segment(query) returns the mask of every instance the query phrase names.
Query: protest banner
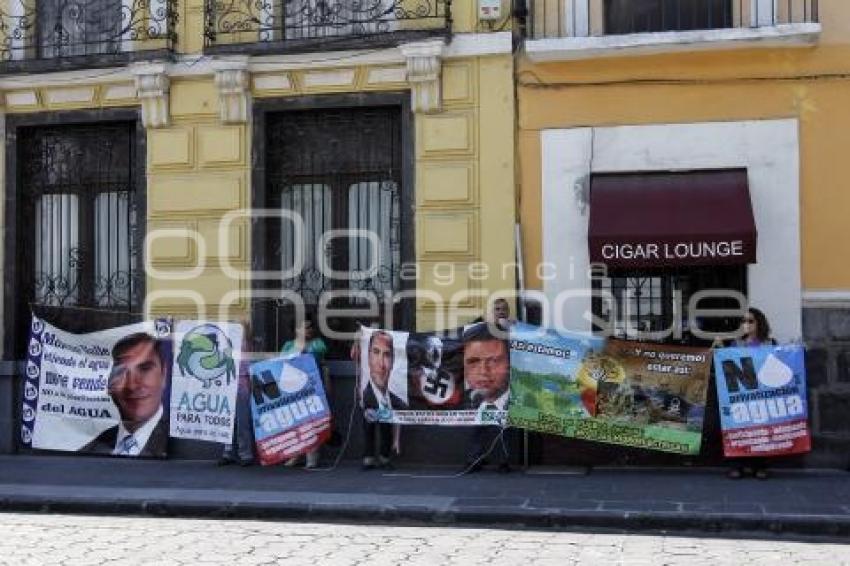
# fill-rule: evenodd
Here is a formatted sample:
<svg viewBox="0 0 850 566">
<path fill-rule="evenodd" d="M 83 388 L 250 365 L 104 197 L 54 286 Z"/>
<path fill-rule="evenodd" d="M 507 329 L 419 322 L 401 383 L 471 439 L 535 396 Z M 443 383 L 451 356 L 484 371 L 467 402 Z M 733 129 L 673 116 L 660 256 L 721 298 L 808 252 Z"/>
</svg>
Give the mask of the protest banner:
<svg viewBox="0 0 850 566">
<path fill-rule="evenodd" d="M 807 411 L 806 374 L 803 348 L 797 345 L 784 346 L 737 347 L 717 349 L 714 354 L 716 383 L 721 420 L 724 454 L 729 457 L 769 456 L 810 452 L 811 442 Z"/>
<path fill-rule="evenodd" d="M 261 465 L 273 465 L 310 452 L 325 442 L 331 435 L 331 414 L 322 383 L 321 375 L 313 355 L 305 354 L 296 357 L 286 358 L 277 358 L 251 364 L 250 369 L 252 393 L 251 406 L 258 458 Z"/>
<path fill-rule="evenodd" d="M 169 420 L 162 402 L 167 396 L 172 355 L 170 322 L 161 320 L 129 325 L 86 334 L 73 334 L 55 327 L 33 315 L 29 342 L 22 412 L 22 441 L 33 448 L 126 456 L 147 456 L 164 457 L 166 453 Z"/>
<path fill-rule="evenodd" d="M 553 418 L 585 418 L 596 415 L 597 376 L 590 371 L 590 363 L 584 363 L 601 350 L 604 343 L 603 339 L 564 334 L 534 326 L 519 323 L 512 327 L 510 336 L 511 384 L 511 395 L 509 413 L 510 422 L 539 430 Z"/>
<path fill-rule="evenodd" d="M 509 396 L 510 363 L 507 339 L 494 333 L 486 323 L 477 323 L 458 331 L 441 334 L 411 333 L 368 328 L 361 328 L 358 392 L 366 420 L 404 424 L 459 425 L 500 424 L 505 421 Z"/>
<path fill-rule="evenodd" d="M 243 329 L 241 324 L 195 321 L 180 321 L 175 326 L 174 336 L 175 352 L 172 374 L 170 428 L 171 437 L 226 443 L 230 444 L 235 420 L 235 409 L 238 380 L 237 370 L 241 361 Z"/>
<path fill-rule="evenodd" d="M 705 404 L 710 371 L 710 354 L 708 350 L 655 344 L 608 340 L 600 352 L 599 343 L 567 337 L 557 338 L 548 332 L 536 338 L 532 335 L 512 337 L 512 388 L 519 390 L 510 407 L 509 424 L 578 439 L 683 454 L 699 454 Z M 529 376 L 529 367 L 540 367 L 546 374 Z M 529 393 L 536 383 L 545 390 L 534 395 Z"/>
</svg>

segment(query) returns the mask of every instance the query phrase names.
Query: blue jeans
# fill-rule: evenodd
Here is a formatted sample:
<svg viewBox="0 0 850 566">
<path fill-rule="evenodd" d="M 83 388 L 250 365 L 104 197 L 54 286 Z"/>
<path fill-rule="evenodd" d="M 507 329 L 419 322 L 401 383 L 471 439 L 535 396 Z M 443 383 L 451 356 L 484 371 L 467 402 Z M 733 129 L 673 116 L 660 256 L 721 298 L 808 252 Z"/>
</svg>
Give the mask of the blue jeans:
<svg viewBox="0 0 850 566">
<path fill-rule="evenodd" d="M 234 430 L 231 444 L 225 444 L 222 457 L 226 459 L 237 460 L 251 463 L 254 459 L 254 434 L 250 403 L 250 387 L 245 387 L 240 380 L 236 398 Z"/>
</svg>

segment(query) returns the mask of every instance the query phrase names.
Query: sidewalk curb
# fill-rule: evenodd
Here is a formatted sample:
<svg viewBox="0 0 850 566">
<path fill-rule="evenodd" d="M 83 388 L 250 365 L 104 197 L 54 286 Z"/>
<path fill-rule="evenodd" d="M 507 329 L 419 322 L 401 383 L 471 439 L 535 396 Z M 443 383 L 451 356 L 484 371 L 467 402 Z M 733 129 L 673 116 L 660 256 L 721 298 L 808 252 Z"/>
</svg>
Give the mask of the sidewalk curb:
<svg viewBox="0 0 850 566">
<path fill-rule="evenodd" d="M 471 508 L 451 507 L 443 509 L 419 506 L 308 504 L 297 502 L 276 502 L 266 503 L 231 501 L 187 502 L 159 499 L 121 500 L 97 498 L 49 498 L 30 495 L 0 498 L 0 512 L 24 512 L 70 514 L 131 515 L 156 517 L 224 519 L 297 520 L 313 522 L 350 522 L 376 524 L 416 524 L 430 526 L 457 526 L 565 530 L 589 528 L 635 532 L 699 532 L 709 534 L 752 533 L 825 537 L 850 537 L 850 519 L 831 515 L 798 515 L 742 513 L 711 513 L 593 510 L 547 510 L 518 507 Z"/>
</svg>

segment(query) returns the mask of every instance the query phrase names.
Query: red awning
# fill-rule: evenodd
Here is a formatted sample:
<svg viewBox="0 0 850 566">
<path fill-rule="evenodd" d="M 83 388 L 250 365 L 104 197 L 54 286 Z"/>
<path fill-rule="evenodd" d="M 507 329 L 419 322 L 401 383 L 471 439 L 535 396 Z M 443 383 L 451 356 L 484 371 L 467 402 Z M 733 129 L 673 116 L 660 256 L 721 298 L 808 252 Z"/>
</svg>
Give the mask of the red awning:
<svg viewBox="0 0 850 566">
<path fill-rule="evenodd" d="M 593 175 L 591 180 L 589 228 L 588 239 L 591 262 L 604 264 L 610 267 L 627 268 L 719 265 L 738 265 L 756 262 L 756 230 L 745 169 L 675 173 L 638 173 Z"/>
</svg>

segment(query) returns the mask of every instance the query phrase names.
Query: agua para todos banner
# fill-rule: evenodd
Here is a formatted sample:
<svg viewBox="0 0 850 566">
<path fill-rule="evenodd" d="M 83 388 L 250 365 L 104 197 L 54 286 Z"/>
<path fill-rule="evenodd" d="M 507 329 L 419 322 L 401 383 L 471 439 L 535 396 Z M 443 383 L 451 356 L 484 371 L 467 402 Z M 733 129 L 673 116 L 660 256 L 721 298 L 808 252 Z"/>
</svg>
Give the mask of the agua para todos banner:
<svg viewBox="0 0 850 566">
<path fill-rule="evenodd" d="M 231 442 L 235 418 L 235 408 L 238 380 L 238 369 L 241 363 L 243 331 L 242 324 L 198 321 L 180 321 L 175 326 L 174 338 L 175 352 L 172 376 L 170 424 L 170 433 L 172 437 L 227 443 Z"/>
<path fill-rule="evenodd" d="M 33 315 L 28 350 L 22 410 L 22 441 L 33 448 L 99 454 L 165 457 L 169 428 L 167 409 L 162 400 L 167 399 L 172 358 L 170 322 L 162 319 L 85 334 L 75 334 L 64 331 Z"/>
<path fill-rule="evenodd" d="M 812 449 L 807 411 L 806 374 L 803 348 L 799 345 L 721 348 L 715 351 L 715 372 L 724 449 L 724 454 L 729 457 L 767 456 L 804 453 Z"/>
</svg>

